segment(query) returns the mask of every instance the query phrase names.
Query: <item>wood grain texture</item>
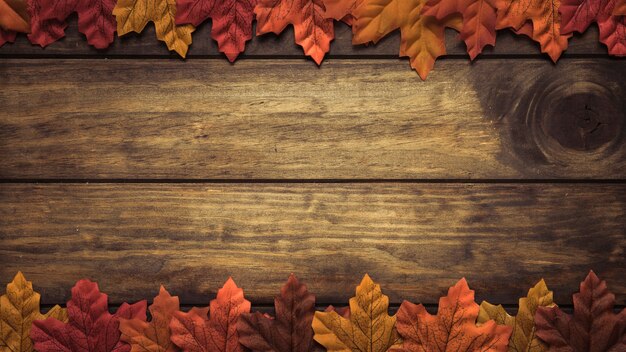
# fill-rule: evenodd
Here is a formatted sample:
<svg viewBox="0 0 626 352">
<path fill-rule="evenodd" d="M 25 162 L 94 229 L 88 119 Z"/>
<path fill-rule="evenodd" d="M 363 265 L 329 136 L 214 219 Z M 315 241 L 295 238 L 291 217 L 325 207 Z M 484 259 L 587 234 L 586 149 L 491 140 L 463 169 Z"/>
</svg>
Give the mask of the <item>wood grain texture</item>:
<svg viewBox="0 0 626 352">
<path fill-rule="evenodd" d="M 0 186 L 0 282 L 8 282 L 18 269 L 36 284 L 45 303 L 64 302 L 74 281 L 85 276 L 98 281 L 114 303 L 152 297 L 162 282 L 186 304 L 204 304 L 230 274 L 255 304 L 269 304 L 288 274 L 294 271 L 324 303 L 346 303 L 364 273 L 369 273 L 384 289 L 395 305 L 403 299 L 431 304 L 463 275 L 477 291 L 478 300 L 512 304 L 543 276 L 554 291 L 557 303 L 570 303 L 570 297 L 590 268 L 606 279 L 620 304 L 626 303 L 625 261 L 626 231 L 626 185 L 616 184 L 452 184 L 371 183 L 359 184 L 4 184 Z"/>
<path fill-rule="evenodd" d="M 0 178 L 22 179 L 527 179 L 580 178 L 623 179 L 626 175 L 626 61 L 579 59 L 564 60 L 555 66 L 543 60 L 483 60 L 473 64 L 456 60 L 441 61 L 425 83 L 403 62 L 392 60 L 327 60 L 322 70 L 305 61 L 277 60 L 270 62 L 263 60 L 243 61 L 231 68 L 226 61 L 126 60 L 30 60 L 10 59 L 0 64 Z"/>
<path fill-rule="evenodd" d="M 156 39 L 153 25 L 149 24 L 141 34 L 132 33 L 117 39 L 107 50 L 98 50 L 88 45 L 82 34 L 77 31 L 76 19 L 72 18 L 65 38 L 43 49 L 29 43 L 25 35 L 19 35 L 15 43 L 6 45 L 0 48 L 0 56 L 36 56 L 40 55 L 51 56 L 101 56 L 105 57 L 128 56 L 163 56 L 177 58 L 176 54 L 169 52 L 164 44 Z M 393 33 L 375 45 L 366 45 L 353 46 L 351 28 L 342 23 L 335 23 L 335 39 L 332 44 L 329 58 L 352 57 L 398 57 L 400 37 L 398 32 Z M 304 58 L 301 47 L 294 44 L 293 28 L 289 27 L 279 36 L 272 34 L 255 37 L 248 43 L 243 57 L 253 58 L 274 56 Z M 497 44 L 495 48 L 487 47 L 481 56 L 506 55 L 527 55 L 548 57 L 541 54 L 538 45 L 526 37 L 518 36 L 507 30 L 498 31 Z M 565 55 L 607 55 L 607 48 L 598 41 L 598 32 L 596 27 L 592 27 L 583 34 L 574 36 Z M 223 58 L 210 36 L 211 25 L 203 24 L 193 35 L 193 40 L 187 58 L 208 57 L 216 57 Z M 449 29 L 446 33 L 446 47 L 449 55 L 465 59 L 469 59 L 464 43 L 458 39 L 459 33 Z"/>
</svg>

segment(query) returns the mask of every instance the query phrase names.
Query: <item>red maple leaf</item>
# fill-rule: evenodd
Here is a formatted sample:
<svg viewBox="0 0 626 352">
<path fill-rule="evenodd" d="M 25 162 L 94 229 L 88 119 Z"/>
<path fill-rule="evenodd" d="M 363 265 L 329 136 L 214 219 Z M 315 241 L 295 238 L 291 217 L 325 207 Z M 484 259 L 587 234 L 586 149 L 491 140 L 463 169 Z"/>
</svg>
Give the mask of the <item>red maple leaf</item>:
<svg viewBox="0 0 626 352">
<path fill-rule="evenodd" d="M 295 42 L 303 47 L 305 54 L 311 57 L 319 65 L 322 61 L 325 55 L 330 49 L 330 43 L 334 38 L 334 28 L 333 19 L 327 18 L 322 0 L 260 0 L 255 9 L 257 20 L 257 34 L 259 35 L 271 32 L 279 34 L 291 23 L 294 28 Z"/>
<path fill-rule="evenodd" d="M 239 54 L 245 50 L 245 43 L 252 38 L 252 22 L 254 18 L 254 8 L 257 4 L 257 0 L 177 0 L 176 22 L 178 25 L 191 24 L 197 27 L 208 18 L 212 18 L 212 38 L 218 42 L 219 50 L 224 53 L 231 62 L 235 60 Z"/>
<path fill-rule="evenodd" d="M 561 4 L 559 11 L 561 15 L 562 33 L 569 34 L 575 31 L 582 33 L 594 22 L 598 23 L 600 41 L 607 45 L 609 54 L 613 55 L 622 56 L 626 56 L 626 16 L 617 16 L 613 14 L 618 0 L 561 0 Z"/>
<path fill-rule="evenodd" d="M 132 348 L 127 343 L 120 341 L 119 319 L 124 318 L 128 319 L 135 318 L 146 320 L 146 308 L 147 304 L 145 300 L 131 305 L 125 303 L 120 306 L 114 315 L 108 312 L 107 295 L 100 292 L 97 284 L 88 280 L 81 280 L 71 289 L 72 297 L 67 304 L 68 322 L 64 323 L 54 318 L 48 318 L 44 320 L 34 321 L 31 331 L 31 337 L 34 343 L 34 349 L 40 352 L 64 351 L 71 352 L 128 352 Z"/>
<path fill-rule="evenodd" d="M 65 31 L 67 18 L 75 11 L 78 15 L 78 28 L 80 32 L 86 35 L 88 43 L 99 49 L 107 48 L 113 41 L 116 28 L 116 21 L 112 11 L 117 0 L 29 0 L 29 11 L 31 18 L 31 33 L 27 36 L 31 42 L 44 47 L 65 36 Z"/>
<path fill-rule="evenodd" d="M 512 328 L 508 326 L 498 326 L 492 319 L 479 326 L 475 325 L 479 311 L 479 307 L 474 300 L 474 291 L 469 289 L 466 280 L 462 279 L 454 286 L 449 289 L 448 295 L 440 299 L 437 315 L 430 315 L 422 304 L 416 305 L 407 301 L 403 302 L 397 314 L 397 329 L 403 340 L 402 351 L 467 351 L 502 352 L 506 351 Z"/>
<path fill-rule="evenodd" d="M 280 296 L 275 297 L 275 307 L 276 315 L 275 319 L 265 314 L 259 312 L 242 314 L 238 322 L 237 328 L 240 343 L 253 351 L 298 352 L 309 352 L 313 341 L 313 331 L 311 327 L 315 310 L 315 296 L 308 292 L 306 285 L 300 283 L 292 273 L 286 284 L 282 287 Z"/>
<path fill-rule="evenodd" d="M 614 313 L 615 296 L 609 292 L 605 281 L 601 281 L 591 270 L 587 277 L 580 285 L 580 292 L 573 295 L 574 311 L 573 316 L 562 312 L 559 307 L 539 307 L 535 315 L 536 335 L 550 347 L 550 351 L 595 352 L 611 352 L 626 351 L 626 308 L 618 314 Z"/>
<path fill-rule="evenodd" d="M 210 308 L 193 308 L 188 312 L 175 312 L 170 323 L 171 339 L 178 347 L 187 352 L 236 352 L 243 351 L 239 343 L 236 328 L 237 321 L 241 314 L 249 312 L 251 305 L 244 297 L 243 290 L 237 286 L 230 277 L 218 292 L 216 298 L 210 302 Z M 210 319 L 206 316 L 210 310 Z"/>
<path fill-rule="evenodd" d="M 2 47 L 5 43 L 9 42 L 12 43 L 15 41 L 17 32 L 11 31 L 6 31 L 0 28 L 0 47 Z"/>
</svg>

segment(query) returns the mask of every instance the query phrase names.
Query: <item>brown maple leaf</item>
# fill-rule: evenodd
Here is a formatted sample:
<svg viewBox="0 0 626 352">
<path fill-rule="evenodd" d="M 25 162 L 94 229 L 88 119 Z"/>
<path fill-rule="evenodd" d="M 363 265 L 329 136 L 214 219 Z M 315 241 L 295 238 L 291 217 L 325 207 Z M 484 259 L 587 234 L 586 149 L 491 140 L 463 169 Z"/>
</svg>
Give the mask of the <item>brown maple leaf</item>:
<svg viewBox="0 0 626 352">
<path fill-rule="evenodd" d="M 189 352 L 238 352 L 242 350 L 236 329 L 236 323 L 241 314 L 249 312 L 251 304 L 244 297 L 243 290 L 237 286 L 230 277 L 218 292 L 216 298 L 210 302 L 210 308 L 193 308 L 188 312 L 174 312 L 170 325 L 172 342 L 184 351 Z M 210 318 L 206 317 L 210 309 Z"/>
<path fill-rule="evenodd" d="M 539 43 L 543 53 L 547 53 L 555 63 L 563 52 L 568 48 L 568 40 L 571 34 L 565 34 L 561 33 L 561 21 L 559 12 L 560 0 L 490 0 L 498 10 L 497 17 L 496 29 L 511 28 L 517 33 L 527 35 L 532 39 Z"/>
<path fill-rule="evenodd" d="M 551 351 L 588 352 L 619 352 L 626 351 L 626 308 L 618 314 L 614 313 L 615 296 L 608 290 L 606 282 L 599 279 L 592 270 L 587 277 L 580 285 L 580 292 L 573 295 L 574 311 L 573 316 L 562 312 L 559 307 L 539 307 L 535 315 L 535 321 L 537 328 L 537 334 L 549 347 Z"/>
<path fill-rule="evenodd" d="M 626 16 L 626 0 L 616 0 L 615 9 L 614 7 L 613 15 L 616 16 Z"/>
<path fill-rule="evenodd" d="M 27 0 L 0 0 L 0 30 L 23 32 L 26 33 L 30 32 L 30 17 L 27 8 Z"/>
<path fill-rule="evenodd" d="M 312 325 L 315 334 L 314 339 L 330 351 L 349 351 L 384 352 L 398 343 L 398 335 L 394 328 L 396 318 L 388 315 L 389 298 L 383 295 L 379 285 L 374 283 L 366 274 L 361 283 L 356 289 L 356 296 L 350 299 L 350 308 L 349 313 L 343 309 L 338 312 L 333 309 L 329 309 L 325 312 L 316 312 Z"/>
<path fill-rule="evenodd" d="M 259 35 L 271 32 L 279 34 L 290 24 L 294 27 L 295 42 L 303 48 L 305 54 L 309 56 L 319 65 L 330 48 L 330 43 L 334 38 L 334 27 L 333 20 L 328 18 L 324 14 L 325 10 L 322 0 L 259 0 L 255 10 L 257 21 L 257 35 Z"/>
<path fill-rule="evenodd" d="M 307 291 L 306 285 L 300 283 L 292 273 L 286 284 L 282 287 L 280 296 L 275 297 L 275 304 L 276 318 L 257 312 L 252 314 L 246 313 L 242 314 L 238 321 L 237 328 L 240 343 L 253 351 L 298 352 L 307 352 L 311 350 L 313 333 L 311 326 L 315 309 L 315 296 Z"/>
<path fill-rule="evenodd" d="M 174 312 L 179 311 L 179 301 L 178 297 L 172 297 L 162 285 L 161 285 L 159 295 L 155 297 L 153 302 L 149 309 L 152 321 L 148 322 L 144 320 L 135 318 L 131 319 L 120 319 L 120 324 L 121 340 L 131 345 L 131 352 L 173 352 L 178 350 L 170 340 L 169 324 Z"/>
<path fill-rule="evenodd" d="M 474 291 L 469 289 L 466 280 L 462 279 L 454 286 L 449 289 L 448 295 L 440 299 L 437 315 L 430 315 L 422 304 L 416 305 L 407 301 L 403 302 L 397 314 L 397 329 L 403 340 L 402 351 L 466 351 L 503 352 L 507 350 L 508 341 L 512 331 L 511 327 L 498 325 L 492 320 L 488 320 L 480 326 L 476 325 L 479 307 L 474 300 Z"/>
<path fill-rule="evenodd" d="M 441 21 L 431 16 L 422 16 L 421 12 L 426 0 L 362 0 L 361 4 L 354 10 L 355 21 L 353 25 L 354 34 L 353 39 L 353 44 L 375 43 L 393 31 L 399 29 L 401 37 L 400 56 L 408 56 L 412 66 L 418 73 L 422 79 L 426 79 L 427 75 L 433 68 L 436 58 L 446 53 L 444 41 L 444 28 L 449 27 L 461 30 L 461 20 L 459 16 L 454 16 Z"/>
</svg>

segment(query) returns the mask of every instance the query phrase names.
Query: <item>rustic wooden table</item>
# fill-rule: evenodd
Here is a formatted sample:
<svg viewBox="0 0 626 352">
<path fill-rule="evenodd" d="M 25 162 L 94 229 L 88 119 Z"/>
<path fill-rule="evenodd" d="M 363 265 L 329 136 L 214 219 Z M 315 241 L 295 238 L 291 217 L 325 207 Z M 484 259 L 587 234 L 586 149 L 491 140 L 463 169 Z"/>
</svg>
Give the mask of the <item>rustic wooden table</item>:
<svg viewBox="0 0 626 352">
<path fill-rule="evenodd" d="M 88 47 L 73 21 L 65 39 L 43 50 L 28 44 L 24 37 L 0 50 L 0 282 L 9 282 L 18 269 L 34 282 L 45 304 L 63 303 L 76 279 L 88 277 L 98 281 L 113 303 L 153 297 L 162 283 L 185 304 L 205 304 L 230 274 L 246 291 L 246 296 L 257 306 L 269 305 L 290 272 L 295 272 L 318 296 L 319 304 L 345 304 L 366 271 L 380 283 L 396 308 L 402 299 L 431 304 L 463 275 L 483 300 L 511 305 L 543 276 L 560 304 L 567 305 L 590 268 L 606 279 L 619 304 L 626 304 L 626 60 L 608 58 L 595 29 L 571 40 L 571 48 L 555 66 L 529 40 L 501 32 L 497 47 L 470 64 L 455 33 L 447 33 L 449 56 L 439 61 L 427 81 L 423 83 L 405 60 L 397 60 L 398 34 L 370 47 L 352 47 L 349 28 L 339 23 L 330 55 L 320 69 L 293 44 L 292 33 L 253 39 L 242 59 L 231 65 L 218 53 L 205 24 L 198 30 L 187 61 L 171 56 L 151 31 L 119 40 L 104 53 Z"/>
</svg>

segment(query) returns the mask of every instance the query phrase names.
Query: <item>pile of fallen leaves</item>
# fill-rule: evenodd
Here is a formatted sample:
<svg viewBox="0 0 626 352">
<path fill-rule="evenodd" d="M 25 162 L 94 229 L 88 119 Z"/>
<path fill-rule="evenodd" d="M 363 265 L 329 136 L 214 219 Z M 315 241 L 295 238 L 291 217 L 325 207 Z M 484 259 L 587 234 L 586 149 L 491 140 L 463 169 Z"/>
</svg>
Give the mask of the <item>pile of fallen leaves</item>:
<svg viewBox="0 0 626 352">
<path fill-rule="evenodd" d="M 458 281 L 439 302 L 437 313 L 433 315 L 422 305 L 404 301 L 395 315 L 389 315 L 389 299 L 368 275 L 364 277 L 348 307 L 338 308 L 330 306 L 323 311 L 316 311 L 316 297 L 292 274 L 275 299 L 274 317 L 267 313 L 251 312 L 251 303 L 245 299 L 243 291 L 230 277 L 208 306 L 181 311 L 178 297 L 172 296 L 163 286 L 148 308 L 146 300 L 133 304 L 123 303 L 112 315 L 109 310 L 107 295 L 100 292 L 97 283 L 81 279 L 73 288 L 66 309 L 55 305 L 45 314 L 40 313 L 40 296 L 19 272 L 0 299 L 0 350 L 15 352 L 39 351 L 106 352 L 174 351 L 215 352 L 251 351 L 304 352 L 318 350 L 320 345 L 330 351 L 380 352 L 389 351 L 528 351 L 617 352 L 626 351 L 626 308 L 617 315 L 614 310 L 615 296 L 608 291 L 606 284 L 591 271 L 580 286 L 580 292 L 573 295 L 573 316 L 562 312 L 553 301 L 553 294 L 542 280 L 529 290 L 527 297 L 520 298 L 516 317 L 509 315 L 503 307 L 484 302 L 479 307 L 465 279 Z"/>
<path fill-rule="evenodd" d="M 252 38 L 255 17 L 257 35 L 272 32 L 278 34 L 291 24 L 294 28 L 295 41 L 318 65 L 322 61 L 334 37 L 334 21 L 343 21 L 351 25 L 353 30 L 353 44 L 375 43 L 393 31 L 399 30 L 401 37 L 399 52 L 401 56 L 409 57 L 411 65 L 424 80 L 438 57 L 445 54 L 444 29 L 451 28 L 458 30 L 472 61 L 487 46 L 496 46 L 496 30 L 509 28 L 518 34 L 526 35 L 538 43 L 542 51 L 555 62 L 567 48 L 569 39 L 574 32 L 583 32 L 594 22 L 598 24 L 600 41 L 606 45 L 610 55 L 626 56 L 626 0 L 0 0 L 0 46 L 15 39 L 16 32 L 26 32 L 31 42 L 44 47 L 63 37 L 69 15 L 77 12 L 79 31 L 85 35 L 89 44 L 101 49 L 108 47 L 113 41 L 116 30 L 120 36 L 130 32 L 141 32 L 150 21 L 155 25 L 157 38 L 165 42 L 168 48 L 185 57 L 195 28 L 210 18 L 212 22 L 212 37 L 231 62 L 245 50 L 245 43 Z"/>
</svg>

